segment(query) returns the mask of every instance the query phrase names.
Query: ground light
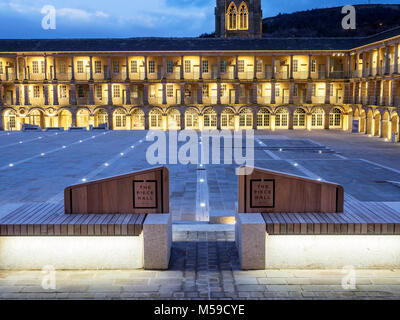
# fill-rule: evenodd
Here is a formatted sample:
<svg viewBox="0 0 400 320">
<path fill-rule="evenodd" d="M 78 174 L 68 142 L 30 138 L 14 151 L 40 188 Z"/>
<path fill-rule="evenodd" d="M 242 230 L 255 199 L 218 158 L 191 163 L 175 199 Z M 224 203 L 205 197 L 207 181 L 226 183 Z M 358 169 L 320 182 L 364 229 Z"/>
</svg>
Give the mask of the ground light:
<svg viewBox="0 0 400 320">
<path fill-rule="evenodd" d="M 11 163 L 10 162 L 9 167 L 13 167 L 14 165 L 15 164 Z"/>
</svg>

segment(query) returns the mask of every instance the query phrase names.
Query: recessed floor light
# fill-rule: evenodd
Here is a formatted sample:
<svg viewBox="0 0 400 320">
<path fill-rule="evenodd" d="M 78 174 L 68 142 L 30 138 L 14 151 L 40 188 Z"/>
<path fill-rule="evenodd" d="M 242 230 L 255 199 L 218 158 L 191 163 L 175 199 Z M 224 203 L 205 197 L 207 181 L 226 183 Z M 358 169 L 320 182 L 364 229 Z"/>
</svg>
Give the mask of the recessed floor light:
<svg viewBox="0 0 400 320">
<path fill-rule="evenodd" d="M 105 163 L 104 166 L 108 167 L 109 165 L 109 163 Z"/>
<path fill-rule="evenodd" d="M 42 158 L 44 155 L 45 157 L 45 153 L 41 153 Z"/>
<path fill-rule="evenodd" d="M 15 164 L 11 163 L 10 162 L 9 167 L 13 167 L 14 165 Z"/>
<path fill-rule="evenodd" d="M 200 182 L 203 183 L 204 183 L 204 179 L 200 179 Z"/>
<path fill-rule="evenodd" d="M 66 149 L 66 146 L 62 146 L 63 149 Z"/>
<path fill-rule="evenodd" d="M 296 167 L 298 166 L 298 163 L 296 163 L 292 164 Z"/>
<path fill-rule="evenodd" d="M 121 156 L 124 156 L 124 153 L 120 153 Z"/>
<path fill-rule="evenodd" d="M 205 203 L 201 203 L 200 205 L 201 207 L 205 207 L 207 205 Z"/>
</svg>

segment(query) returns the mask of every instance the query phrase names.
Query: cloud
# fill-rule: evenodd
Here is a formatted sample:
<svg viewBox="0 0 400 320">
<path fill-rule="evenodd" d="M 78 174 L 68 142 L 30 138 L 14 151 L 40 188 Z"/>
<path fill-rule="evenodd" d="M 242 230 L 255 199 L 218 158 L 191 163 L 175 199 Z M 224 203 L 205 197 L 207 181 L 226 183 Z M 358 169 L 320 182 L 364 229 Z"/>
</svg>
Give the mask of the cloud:
<svg viewBox="0 0 400 320">
<path fill-rule="evenodd" d="M 87 21 L 93 18 L 107 18 L 110 16 L 109 15 L 101 11 L 97 11 L 94 13 L 89 12 L 85 10 L 72 8 L 60 8 L 62 9 L 57 9 L 57 16 L 69 18 L 70 19 L 85 20 Z"/>
</svg>

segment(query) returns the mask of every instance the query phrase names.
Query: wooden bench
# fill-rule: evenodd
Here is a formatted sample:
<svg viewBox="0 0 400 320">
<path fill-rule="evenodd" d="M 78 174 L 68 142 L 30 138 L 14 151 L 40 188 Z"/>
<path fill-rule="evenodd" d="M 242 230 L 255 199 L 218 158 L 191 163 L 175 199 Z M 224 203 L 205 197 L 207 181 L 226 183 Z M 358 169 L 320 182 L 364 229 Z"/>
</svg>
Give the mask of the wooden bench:
<svg viewBox="0 0 400 320">
<path fill-rule="evenodd" d="M 0 220 L 0 236 L 139 236 L 143 230 L 143 225 L 147 215 L 145 214 L 97 214 L 89 215 L 85 214 L 67 215 L 64 212 L 64 204 L 38 203 L 31 203 L 23 205 Z"/>
</svg>

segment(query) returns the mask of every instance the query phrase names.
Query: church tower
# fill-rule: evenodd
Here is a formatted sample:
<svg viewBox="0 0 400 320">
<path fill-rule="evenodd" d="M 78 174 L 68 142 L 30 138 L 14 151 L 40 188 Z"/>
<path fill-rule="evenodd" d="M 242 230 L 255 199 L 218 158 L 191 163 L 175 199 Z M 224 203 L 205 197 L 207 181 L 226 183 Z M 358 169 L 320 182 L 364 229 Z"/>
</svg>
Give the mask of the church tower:
<svg viewBox="0 0 400 320">
<path fill-rule="evenodd" d="M 239 37 L 262 38 L 262 19 L 261 0 L 216 0 L 215 17 L 215 31 L 216 37 Z"/>
</svg>

